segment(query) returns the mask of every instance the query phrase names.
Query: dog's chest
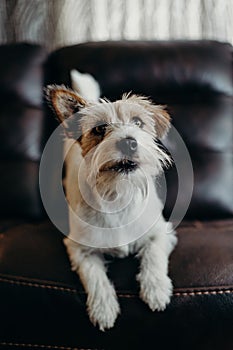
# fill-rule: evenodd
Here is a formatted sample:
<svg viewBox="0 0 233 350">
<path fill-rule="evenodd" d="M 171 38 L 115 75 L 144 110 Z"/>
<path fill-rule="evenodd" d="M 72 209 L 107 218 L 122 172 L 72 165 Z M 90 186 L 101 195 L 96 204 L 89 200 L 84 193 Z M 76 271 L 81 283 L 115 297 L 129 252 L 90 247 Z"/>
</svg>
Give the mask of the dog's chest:
<svg viewBox="0 0 233 350">
<path fill-rule="evenodd" d="M 113 248 L 108 249 L 104 249 L 101 251 L 105 254 L 111 255 L 113 257 L 123 258 L 128 256 L 130 253 L 129 245 L 123 245 L 125 246 L 121 246 Z"/>
</svg>

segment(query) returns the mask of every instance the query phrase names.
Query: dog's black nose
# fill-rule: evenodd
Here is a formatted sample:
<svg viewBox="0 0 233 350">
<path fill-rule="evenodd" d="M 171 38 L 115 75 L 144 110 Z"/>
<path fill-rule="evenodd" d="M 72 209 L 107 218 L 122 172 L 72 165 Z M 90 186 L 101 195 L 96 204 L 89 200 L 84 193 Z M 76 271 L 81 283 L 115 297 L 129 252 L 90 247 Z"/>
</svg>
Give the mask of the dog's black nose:
<svg viewBox="0 0 233 350">
<path fill-rule="evenodd" d="M 137 148 L 137 142 L 134 138 L 130 137 L 127 137 L 117 142 L 117 147 L 124 155 L 131 156 L 136 152 Z"/>
</svg>

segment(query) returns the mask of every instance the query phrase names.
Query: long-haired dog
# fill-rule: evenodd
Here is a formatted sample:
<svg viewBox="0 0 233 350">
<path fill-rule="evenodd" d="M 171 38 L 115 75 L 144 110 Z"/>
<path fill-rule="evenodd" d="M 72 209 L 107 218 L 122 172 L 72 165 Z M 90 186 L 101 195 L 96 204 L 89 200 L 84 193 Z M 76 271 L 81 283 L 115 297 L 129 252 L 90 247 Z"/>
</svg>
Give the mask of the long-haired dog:
<svg viewBox="0 0 233 350">
<path fill-rule="evenodd" d="M 122 99 L 112 102 L 105 99 L 98 99 L 98 91 L 92 101 L 87 96 L 95 83 L 93 80 L 82 95 L 63 86 L 52 85 L 47 87 L 47 94 L 49 101 L 59 120 L 63 123 L 67 137 L 66 177 L 65 184 L 67 199 L 69 203 L 70 229 L 69 237 L 64 240 L 73 271 L 77 272 L 87 294 L 87 308 L 90 320 L 102 330 L 112 328 L 120 310 L 115 290 L 107 275 L 104 253 L 119 257 L 124 257 L 134 253 L 140 260 L 140 270 L 137 277 L 140 287 L 140 298 L 154 311 L 162 311 L 170 301 L 172 293 L 172 283 L 168 275 L 168 264 L 169 256 L 176 243 L 176 236 L 171 224 L 165 221 L 162 214 L 163 205 L 156 192 L 156 178 L 162 171 L 163 166 L 169 163 L 169 157 L 159 146 L 156 141 L 166 134 L 170 126 L 170 117 L 163 106 L 153 104 L 148 98 L 136 95 L 123 95 Z"/>
</svg>

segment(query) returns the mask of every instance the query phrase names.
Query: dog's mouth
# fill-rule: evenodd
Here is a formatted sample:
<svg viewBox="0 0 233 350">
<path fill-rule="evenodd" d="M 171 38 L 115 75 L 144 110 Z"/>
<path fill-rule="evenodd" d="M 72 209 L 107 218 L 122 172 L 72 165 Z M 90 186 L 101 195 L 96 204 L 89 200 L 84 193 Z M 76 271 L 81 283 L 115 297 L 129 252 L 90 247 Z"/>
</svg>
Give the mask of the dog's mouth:
<svg viewBox="0 0 233 350">
<path fill-rule="evenodd" d="M 123 159 L 121 160 L 113 163 L 111 162 L 105 164 L 101 169 L 101 171 L 109 171 L 114 172 L 123 173 L 127 174 L 134 171 L 138 168 L 138 164 L 135 162 L 131 160 L 127 159 Z"/>
</svg>

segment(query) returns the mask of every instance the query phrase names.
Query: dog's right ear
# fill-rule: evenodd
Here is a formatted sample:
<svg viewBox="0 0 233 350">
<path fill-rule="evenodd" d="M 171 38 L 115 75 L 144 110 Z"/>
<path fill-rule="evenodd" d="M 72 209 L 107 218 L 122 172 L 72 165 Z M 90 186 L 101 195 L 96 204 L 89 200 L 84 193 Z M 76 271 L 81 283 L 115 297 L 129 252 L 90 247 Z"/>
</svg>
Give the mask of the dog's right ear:
<svg viewBox="0 0 233 350">
<path fill-rule="evenodd" d="M 46 96 L 49 104 L 55 113 L 59 121 L 64 125 L 65 129 L 69 129 L 68 117 L 69 118 L 79 111 L 79 110 L 87 105 L 87 102 L 79 95 L 74 91 L 65 87 L 64 85 L 48 85 L 45 89 Z"/>
</svg>

